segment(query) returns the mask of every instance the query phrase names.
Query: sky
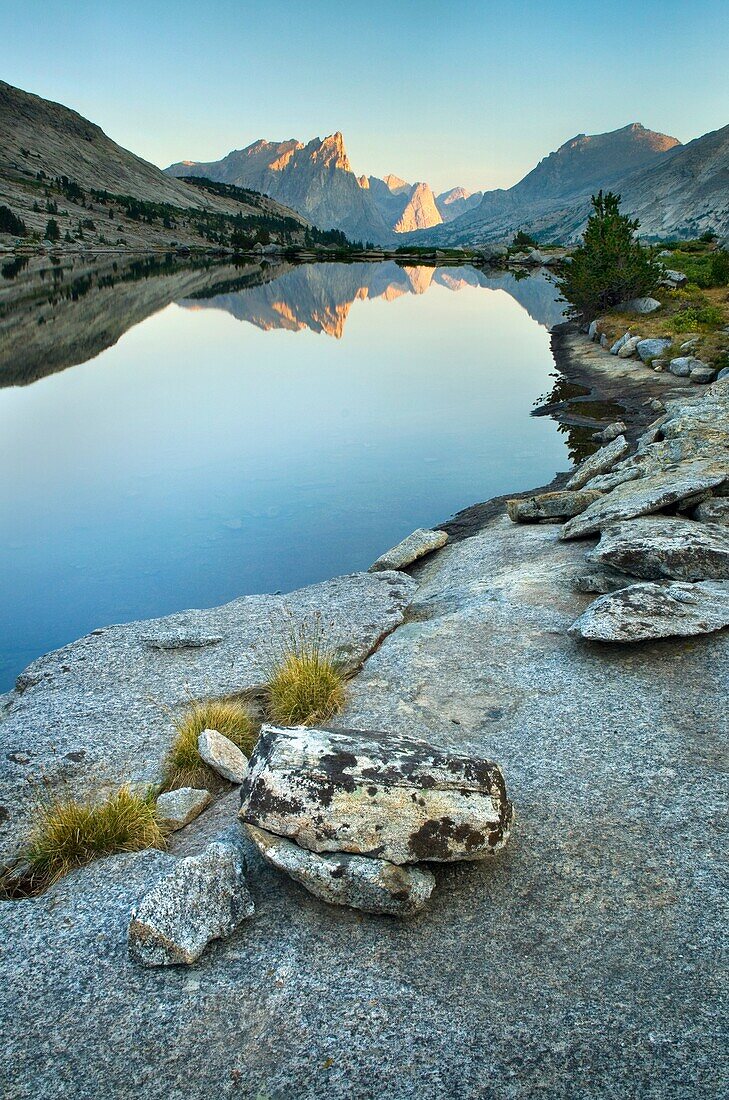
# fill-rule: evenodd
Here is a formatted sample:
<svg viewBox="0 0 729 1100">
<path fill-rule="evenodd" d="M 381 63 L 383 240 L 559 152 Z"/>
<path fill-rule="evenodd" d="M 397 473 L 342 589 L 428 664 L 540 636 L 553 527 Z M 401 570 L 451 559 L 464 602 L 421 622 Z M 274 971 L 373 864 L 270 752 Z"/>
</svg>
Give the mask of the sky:
<svg viewBox="0 0 729 1100">
<path fill-rule="evenodd" d="M 1 0 L 0 79 L 65 104 L 100 125 L 115 141 L 162 167 L 180 159 L 213 160 L 260 138 L 309 140 L 341 129 L 354 172 L 381 176 L 392 172 L 410 181 L 427 180 L 437 192 L 459 184 L 472 190 L 512 185 L 550 151 L 577 134 L 606 132 L 636 121 L 685 141 L 729 123 L 729 0 L 648 0 L 500 0 L 371 0 L 367 3 L 325 0 L 123 0 Z"/>
</svg>

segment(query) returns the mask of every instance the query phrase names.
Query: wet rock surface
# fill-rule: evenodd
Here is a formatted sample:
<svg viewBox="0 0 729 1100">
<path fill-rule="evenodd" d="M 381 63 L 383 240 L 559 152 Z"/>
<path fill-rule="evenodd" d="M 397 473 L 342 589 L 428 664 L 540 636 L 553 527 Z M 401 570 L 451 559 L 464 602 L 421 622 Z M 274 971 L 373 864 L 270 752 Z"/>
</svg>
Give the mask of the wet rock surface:
<svg viewBox="0 0 729 1100">
<path fill-rule="evenodd" d="M 436 885 L 434 875 L 425 868 L 410 866 L 399 866 L 385 860 L 342 853 L 319 854 L 304 849 L 292 841 L 249 825 L 247 829 L 249 835 L 267 862 L 302 885 L 313 895 L 330 904 L 348 906 L 365 912 L 405 917 L 412 916 L 426 905 Z"/>
<path fill-rule="evenodd" d="M 191 964 L 197 960 L 211 941 L 228 936 L 254 912 L 254 905 L 246 885 L 246 864 L 240 844 L 218 840 L 198 855 L 176 860 L 168 873 L 163 875 L 132 911 L 128 932 L 130 957 L 135 961 L 149 967 Z"/>
<path fill-rule="evenodd" d="M 75 796 L 98 795 L 126 781 L 150 784 L 161 780 L 161 762 L 175 734 L 172 718 L 194 698 L 215 698 L 262 690 L 269 677 L 263 638 L 273 647 L 288 639 L 292 623 L 305 622 L 318 614 L 327 625 L 328 639 L 348 669 L 355 669 L 392 629 L 401 623 L 415 587 L 403 573 L 383 572 L 375 574 L 361 573 L 324 582 L 287 595 L 248 596 L 214 609 L 186 611 L 164 618 L 104 628 L 35 661 L 19 676 L 16 689 L 0 698 L 0 803 L 8 812 L 0 818 L 0 862 L 11 859 L 29 827 L 35 799 L 34 788 L 42 777 L 51 791 L 59 785 Z M 220 638 L 215 644 L 169 647 L 172 638 Z M 7 753 L 22 751 L 29 761 L 22 765 L 8 759 Z"/>
<path fill-rule="evenodd" d="M 384 570 L 401 570 L 406 568 L 418 559 L 429 554 L 445 545 L 449 538 L 445 531 L 439 530 L 417 529 L 406 538 L 378 558 L 370 567 L 370 572 L 376 572 Z"/>
<path fill-rule="evenodd" d="M 570 635 L 588 640 L 610 642 L 639 642 L 674 636 L 688 636 L 713 632 L 729 626 L 729 584 L 702 582 L 694 584 L 676 583 L 664 586 L 646 582 L 632 585 L 618 591 L 602 596 L 591 605 L 570 628 Z"/>
<path fill-rule="evenodd" d="M 716 524 L 695 522 L 687 519 L 652 516 L 635 519 L 612 526 L 603 531 L 597 547 L 586 555 L 587 561 L 610 566 L 633 576 L 649 579 L 674 579 L 690 581 L 705 579 L 729 579 L 729 531 Z"/>
<path fill-rule="evenodd" d="M 513 815 L 500 767 L 481 756 L 439 750 L 427 741 L 401 734 L 359 729 L 324 730 L 301 727 L 287 730 L 265 725 L 251 759 L 248 776 L 242 787 L 240 818 L 246 823 L 294 840 L 301 846 L 315 852 L 341 852 L 369 856 L 399 864 L 420 862 L 482 859 L 499 851 L 507 841 Z"/>
</svg>

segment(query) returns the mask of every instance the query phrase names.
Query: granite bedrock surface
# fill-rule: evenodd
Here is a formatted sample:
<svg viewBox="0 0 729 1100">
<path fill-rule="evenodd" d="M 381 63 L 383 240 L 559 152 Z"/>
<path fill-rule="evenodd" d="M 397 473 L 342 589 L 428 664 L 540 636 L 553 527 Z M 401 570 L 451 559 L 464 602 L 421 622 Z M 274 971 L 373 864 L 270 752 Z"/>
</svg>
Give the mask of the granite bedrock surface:
<svg viewBox="0 0 729 1100">
<path fill-rule="evenodd" d="M 607 645 L 571 638 L 567 629 L 595 597 L 574 591 L 596 539 L 563 541 L 554 525 L 522 526 L 499 516 L 413 567 L 412 582 L 400 574 L 361 574 L 286 597 L 299 611 L 323 610 L 349 644 L 354 607 L 358 624 L 351 662 L 365 661 L 337 723 L 342 728 L 380 729 L 427 738 L 439 747 L 474 751 L 501 764 L 518 817 L 507 849 L 483 864 L 430 865 L 438 884 L 425 911 L 406 921 L 326 905 L 267 864 L 245 837 L 255 915 L 190 968 L 144 969 L 128 958 L 126 934 L 130 911 L 179 854 L 190 854 L 237 825 L 237 795 L 233 791 L 179 834 L 171 851 L 109 857 L 70 875 L 39 899 L 0 904 L 1 1082 L 8 1097 L 249 1097 L 253 1100 L 306 1100 L 323 1097 L 468 1098 L 718 1098 L 727 1086 L 721 859 L 724 809 L 729 632 L 633 645 Z M 271 617 L 258 596 L 205 613 L 205 621 L 180 617 L 116 629 L 133 648 L 135 676 L 119 680 L 145 719 L 132 753 L 144 777 L 153 773 L 171 734 L 147 698 L 181 700 L 183 672 L 195 691 L 261 682 L 255 649 L 242 647 Z M 62 651 L 36 663 L 14 704 L 29 707 L 35 690 L 42 700 L 69 657 Z M 103 754 L 70 777 L 83 788 L 127 759 Z M 81 728 L 92 734 L 94 710 Z"/>
</svg>

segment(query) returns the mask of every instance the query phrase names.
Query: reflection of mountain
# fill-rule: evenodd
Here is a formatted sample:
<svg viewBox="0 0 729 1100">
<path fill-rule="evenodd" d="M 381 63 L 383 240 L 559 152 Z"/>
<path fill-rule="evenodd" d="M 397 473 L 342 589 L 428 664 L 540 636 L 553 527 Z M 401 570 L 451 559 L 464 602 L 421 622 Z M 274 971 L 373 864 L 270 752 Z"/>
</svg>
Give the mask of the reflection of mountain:
<svg viewBox="0 0 729 1100">
<path fill-rule="evenodd" d="M 423 295 L 435 286 L 455 291 L 468 287 L 504 291 L 516 299 L 537 323 L 550 327 L 561 319 L 561 307 L 555 303 L 555 289 L 541 273 L 519 278 L 508 272 L 489 274 L 472 267 L 401 266 L 393 261 L 378 263 L 319 263 L 293 266 L 285 262 L 240 264 L 207 260 L 196 264 L 172 256 L 108 257 L 103 260 L 67 255 L 57 264 L 45 257 L 11 260 L 0 267 L 0 386 L 24 385 L 78 363 L 86 362 L 117 342 L 127 330 L 174 301 L 188 309 L 219 308 L 262 329 L 309 330 L 340 338 L 353 302 L 375 299 L 392 302 L 404 295 Z"/>
<path fill-rule="evenodd" d="M 137 258 L 110 256 L 104 259 L 67 255 L 58 264 L 43 256 L 24 262 L 9 262 L 0 267 L 0 386 L 24 385 L 68 367 L 90 360 L 117 342 L 127 330 L 177 299 L 204 289 L 211 293 L 223 278 L 235 278 L 238 286 L 271 277 L 280 267 L 265 269 L 254 263 L 244 267 L 206 263 L 196 266 L 171 256 L 148 256 Z"/>
<path fill-rule="evenodd" d="M 342 337 L 349 310 L 355 300 L 381 299 L 392 301 L 406 294 L 422 295 L 434 285 L 457 291 L 466 287 L 502 290 L 510 294 L 540 324 L 550 327 L 562 320 L 562 306 L 556 302 L 555 288 L 544 274 L 535 274 L 521 279 L 509 271 L 491 275 L 471 266 L 449 267 L 401 266 L 392 260 L 377 264 L 365 263 L 321 263 L 292 267 L 264 285 L 253 286 L 242 290 L 234 286 L 211 293 L 204 290 L 178 303 L 186 308 L 210 308 L 224 310 L 239 320 L 246 321 L 264 330 L 281 329 L 296 331 L 306 329 L 338 338 Z"/>
</svg>

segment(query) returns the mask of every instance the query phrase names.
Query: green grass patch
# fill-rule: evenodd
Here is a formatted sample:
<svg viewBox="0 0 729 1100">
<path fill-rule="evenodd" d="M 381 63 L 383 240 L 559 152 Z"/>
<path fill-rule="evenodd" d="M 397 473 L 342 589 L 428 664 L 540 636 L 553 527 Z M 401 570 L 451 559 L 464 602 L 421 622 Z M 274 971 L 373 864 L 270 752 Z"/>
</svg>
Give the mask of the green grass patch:
<svg viewBox="0 0 729 1100">
<path fill-rule="evenodd" d="M 267 692 L 267 716 L 276 724 L 285 726 L 314 724 L 327 721 L 342 708 L 345 700 L 345 677 L 341 664 L 326 642 L 321 622 L 318 616 L 314 625 L 304 623 L 291 627 L 287 638 L 273 661 Z"/>
<path fill-rule="evenodd" d="M 165 848 L 165 836 L 157 818 L 154 790 L 141 794 L 125 785 L 104 800 L 96 803 L 80 801 L 70 796 L 48 798 L 39 804 L 37 818 L 18 866 L 5 873 L 3 886 L 6 896 L 27 896 L 39 893 L 72 869 L 82 866 L 103 855 L 122 852 L 133 852 L 148 848 Z"/>
<path fill-rule="evenodd" d="M 722 312 L 719 307 L 711 305 L 690 305 L 676 312 L 670 319 L 669 323 L 671 331 L 678 333 L 682 333 L 711 330 L 722 324 L 723 316 Z"/>
<path fill-rule="evenodd" d="M 170 790 L 185 786 L 214 789 L 220 786 L 222 780 L 200 757 L 197 746 L 199 734 L 206 729 L 216 730 L 228 738 L 249 757 L 257 738 L 256 723 L 250 710 L 244 703 L 234 700 L 194 701 L 182 715 L 173 719 L 176 730 L 175 737 L 163 763 L 163 789 Z"/>
</svg>

